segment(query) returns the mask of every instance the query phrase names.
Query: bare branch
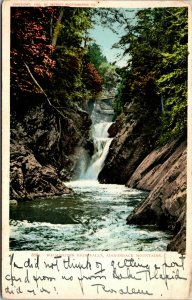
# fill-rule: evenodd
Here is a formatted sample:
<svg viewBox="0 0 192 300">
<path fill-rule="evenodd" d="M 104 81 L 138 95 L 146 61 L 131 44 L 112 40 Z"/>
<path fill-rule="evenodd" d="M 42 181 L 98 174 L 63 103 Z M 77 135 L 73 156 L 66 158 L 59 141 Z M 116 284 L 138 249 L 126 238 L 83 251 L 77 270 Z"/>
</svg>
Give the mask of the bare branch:
<svg viewBox="0 0 192 300">
<path fill-rule="evenodd" d="M 23 61 L 26 68 L 29 74 L 33 80 L 34 82 L 40 90 L 44 95 L 46 97 L 48 104 L 56 110 L 62 117 L 62 118 L 67 119 L 58 109 L 58 108 L 53 105 L 48 97 L 46 93 L 34 77 L 30 70 L 28 66 L 25 62 L 26 61 Z"/>
</svg>

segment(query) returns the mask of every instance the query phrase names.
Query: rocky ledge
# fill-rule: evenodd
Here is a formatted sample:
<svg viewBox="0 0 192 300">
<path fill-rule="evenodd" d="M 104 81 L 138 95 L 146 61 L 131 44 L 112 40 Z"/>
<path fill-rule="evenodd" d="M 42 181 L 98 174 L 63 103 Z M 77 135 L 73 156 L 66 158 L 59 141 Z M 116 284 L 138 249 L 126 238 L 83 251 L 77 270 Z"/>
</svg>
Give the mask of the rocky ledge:
<svg viewBox="0 0 192 300">
<path fill-rule="evenodd" d="M 185 253 L 186 243 L 186 172 L 186 158 L 187 154 L 186 145 L 186 141 L 182 141 L 178 139 L 167 144 L 163 147 L 153 151 L 145 158 L 132 175 L 127 182 L 127 186 L 150 191 L 149 195 L 143 202 L 138 205 L 127 219 L 127 224 L 156 224 L 160 229 L 164 230 L 168 229 L 173 232 L 175 236 L 166 249 L 172 251 L 177 251 L 181 253 Z"/>
<path fill-rule="evenodd" d="M 72 193 L 72 190 L 66 187 L 64 183 L 60 180 L 56 168 L 50 165 L 46 165 L 42 166 L 37 160 L 31 150 L 25 146 L 11 144 L 11 152 L 10 175 L 10 201 L 15 200 L 19 201 L 26 200 L 31 200 L 38 197 L 45 197 L 64 194 L 68 193 Z"/>
<path fill-rule="evenodd" d="M 39 197 L 45 197 L 64 194 L 72 192 L 71 189 L 68 189 L 63 182 L 70 180 L 72 174 L 78 157 L 77 147 L 85 147 L 88 139 L 91 122 L 89 115 L 78 106 L 68 106 L 64 108 L 56 109 L 47 105 L 44 101 L 44 97 L 41 95 L 27 94 L 20 95 L 21 98 L 15 99 L 12 94 L 11 124 L 10 169 L 10 200 L 24 200 L 33 199 Z M 26 105 L 17 104 L 19 100 Z"/>
</svg>

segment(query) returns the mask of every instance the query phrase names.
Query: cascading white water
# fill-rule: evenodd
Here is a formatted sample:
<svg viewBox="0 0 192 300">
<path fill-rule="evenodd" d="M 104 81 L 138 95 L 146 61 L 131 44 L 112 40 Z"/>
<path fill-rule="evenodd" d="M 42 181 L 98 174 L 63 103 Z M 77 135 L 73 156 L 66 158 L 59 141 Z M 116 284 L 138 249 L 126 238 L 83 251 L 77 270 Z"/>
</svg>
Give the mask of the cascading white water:
<svg viewBox="0 0 192 300">
<path fill-rule="evenodd" d="M 82 173 L 81 174 L 80 179 L 97 179 L 97 177 L 99 173 L 103 166 L 103 164 L 107 155 L 112 140 L 113 139 L 108 137 L 108 129 L 112 123 L 110 122 L 102 122 L 92 125 L 92 135 L 94 146 L 94 153 L 92 157 L 89 165 L 87 169 Z"/>
<path fill-rule="evenodd" d="M 89 179 L 96 180 L 98 176 L 98 175 L 102 168 L 107 155 L 109 150 L 109 148 L 113 138 L 109 138 L 108 134 L 108 130 L 112 123 L 111 121 L 113 114 L 109 115 L 103 114 L 100 111 L 99 113 L 97 108 L 98 104 L 94 106 L 94 109 L 91 116 L 92 122 L 91 132 L 91 136 L 93 140 L 94 147 L 94 151 L 93 155 L 90 160 L 88 165 L 86 168 L 82 168 L 79 178 L 81 180 Z M 81 166 L 85 166 L 86 165 L 85 161 L 85 157 L 83 158 L 82 156 L 81 161 Z M 110 111 L 113 113 L 113 110 Z"/>
</svg>

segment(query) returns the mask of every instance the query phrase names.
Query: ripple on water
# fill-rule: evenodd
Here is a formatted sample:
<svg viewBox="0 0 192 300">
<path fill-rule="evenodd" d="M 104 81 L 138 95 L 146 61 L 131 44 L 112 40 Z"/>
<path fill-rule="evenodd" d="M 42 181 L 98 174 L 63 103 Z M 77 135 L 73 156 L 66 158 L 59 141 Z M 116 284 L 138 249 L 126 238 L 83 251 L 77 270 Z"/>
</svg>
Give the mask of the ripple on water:
<svg viewBox="0 0 192 300">
<path fill-rule="evenodd" d="M 10 245 L 10 250 L 53 250 L 57 251 L 72 250 L 100 250 L 104 251 L 113 250 L 120 250 L 157 251 L 166 250 L 166 247 L 171 237 L 170 233 L 157 230 L 154 226 L 146 226 L 126 225 L 126 219 L 135 206 L 146 197 L 146 193 L 141 191 L 130 189 L 121 185 L 102 185 L 97 182 L 88 180 L 83 182 L 77 181 L 66 183 L 74 189 L 74 195 L 67 195 L 46 199 L 38 199 L 29 203 L 20 203 L 15 207 L 10 209 L 10 215 L 16 222 L 11 222 Z M 51 216 L 51 221 L 47 223 L 47 219 Z M 48 217 L 45 219 L 45 212 Z"/>
</svg>

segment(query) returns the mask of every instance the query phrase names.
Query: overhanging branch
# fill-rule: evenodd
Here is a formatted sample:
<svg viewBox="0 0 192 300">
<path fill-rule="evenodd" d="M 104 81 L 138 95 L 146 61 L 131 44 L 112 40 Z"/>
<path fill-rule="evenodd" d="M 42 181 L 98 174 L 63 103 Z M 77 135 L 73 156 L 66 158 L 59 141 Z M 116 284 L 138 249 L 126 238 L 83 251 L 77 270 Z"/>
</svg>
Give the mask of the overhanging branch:
<svg viewBox="0 0 192 300">
<path fill-rule="evenodd" d="M 53 105 L 50 100 L 46 93 L 34 77 L 31 71 L 30 70 L 29 66 L 27 65 L 25 61 L 23 61 L 26 68 L 30 76 L 36 85 L 39 89 L 44 95 L 45 96 L 47 101 L 49 105 L 55 109 L 62 117 L 62 118 L 67 119 L 58 109 L 58 108 Z"/>
</svg>

